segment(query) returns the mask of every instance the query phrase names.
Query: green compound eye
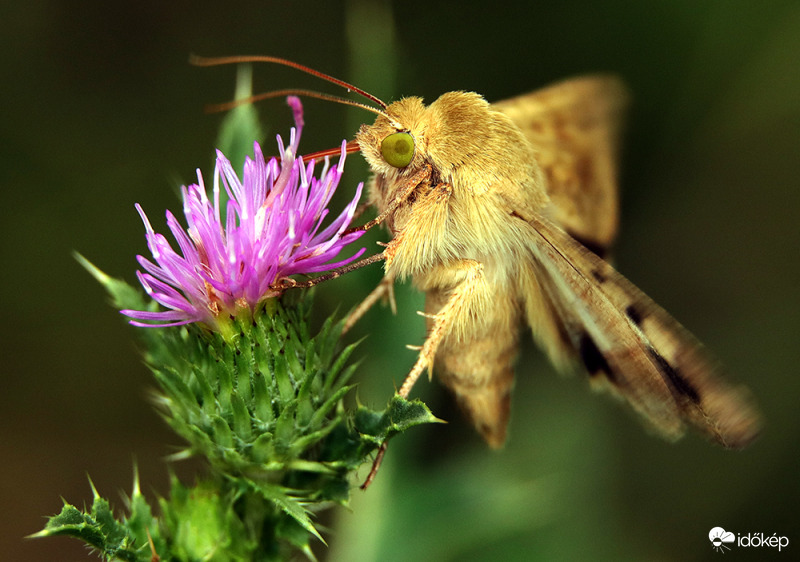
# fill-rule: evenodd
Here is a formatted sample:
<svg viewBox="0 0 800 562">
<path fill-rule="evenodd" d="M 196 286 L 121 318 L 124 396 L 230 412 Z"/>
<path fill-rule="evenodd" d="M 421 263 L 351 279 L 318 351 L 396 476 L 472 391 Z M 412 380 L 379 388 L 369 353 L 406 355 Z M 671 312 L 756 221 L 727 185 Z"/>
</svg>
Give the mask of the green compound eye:
<svg viewBox="0 0 800 562">
<path fill-rule="evenodd" d="M 409 165 L 413 158 L 415 150 L 414 138 L 408 132 L 398 132 L 389 135 L 381 142 L 381 153 L 385 161 L 390 165 L 397 168 L 403 168 Z"/>
</svg>

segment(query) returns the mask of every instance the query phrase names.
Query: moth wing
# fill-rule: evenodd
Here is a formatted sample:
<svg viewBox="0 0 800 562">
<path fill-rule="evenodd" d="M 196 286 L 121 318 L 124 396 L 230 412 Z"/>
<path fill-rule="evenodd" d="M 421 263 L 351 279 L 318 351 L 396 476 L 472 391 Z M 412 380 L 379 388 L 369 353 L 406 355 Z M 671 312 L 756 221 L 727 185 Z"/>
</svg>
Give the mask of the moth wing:
<svg viewBox="0 0 800 562">
<path fill-rule="evenodd" d="M 665 311 L 609 265 L 547 220 L 534 216 L 527 221 L 531 228 L 529 245 L 535 263 L 527 275 L 535 276 L 544 296 L 561 322 L 561 336 L 595 381 L 603 381 L 620 395 L 665 437 L 675 440 L 684 433 L 684 421 L 727 448 L 742 448 L 755 438 L 760 428 L 760 417 L 745 388 L 731 385 L 722 379 L 719 364 L 708 355 L 698 341 Z"/>
<path fill-rule="evenodd" d="M 613 76 L 594 75 L 570 79 L 531 93 L 492 104 L 493 108 L 502 112 L 511 118 L 537 150 L 537 160 L 546 177 L 548 193 L 553 204 L 553 219 L 571 235 L 602 257 L 612 245 L 618 229 L 618 196 L 616 164 L 623 114 L 627 105 L 627 93 L 621 81 Z"/>
</svg>

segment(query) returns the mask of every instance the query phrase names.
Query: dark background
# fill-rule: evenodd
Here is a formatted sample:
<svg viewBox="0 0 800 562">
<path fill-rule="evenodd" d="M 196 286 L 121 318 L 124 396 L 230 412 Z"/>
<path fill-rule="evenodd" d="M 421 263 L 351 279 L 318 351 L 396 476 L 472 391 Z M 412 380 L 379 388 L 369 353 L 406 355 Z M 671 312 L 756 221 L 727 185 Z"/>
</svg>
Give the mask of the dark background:
<svg viewBox="0 0 800 562">
<path fill-rule="evenodd" d="M 77 505 L 92 501 L 87 477 L 122 510 L 119 492 L 130 489 L 134 461 L 138 464 L 145 494 L 166 493 L 166 456 L 177 442 L 148 404 L 149 374 L 140 362 L 132 329 L 105 302 L 103 291 L 70 256 L 77 249 L 109 274 L 134 281 L 135 255 L 146 250 L 134 202 L 140 202 L 162 231 L 164 208 L 180 211 L 176 187 L 194 180 L 195 167 L 210 175 L 220 115 L 204 115 L 203 104 L 232 98 L 234 68 L 200 69 L 187 65 L 188 55 L 269 54 L 287 57 L 350 80 L 387 100 L 414 94 L 430 100 L 449 89 L 475 90 L 496 101 L 570 75 L 599 70 L 621 74 L 633 93 L 622 167 L 623 221 L 616 261 L 619 269 L 699 336 L 758 397 L 767 421 L 763 438 L 743 453 L 726 452 L 692 436 L 672 446 L 648 435 L 624 409 L 587 391 L 581 377 L 559 378 L 530 345 L 521 356 L 509 444 L 499 453 L 486 450 L 435 385 L 422 380 L 415 391 L 451 424 L 421 429 L 394 443 L 376 485 L 329 519 L 332 560 L 714 559 L 707 534 L 712 527 L 790 537 L 789 557 L 798 549 L 798 346 L 798 211 L 800 207 L 800 7 L 796 1 L 435 2 L 410 0 L 390 5 L 379 2 L 70 2 L 54 0 L 7 4 L 0 44 L 0 179 L 2 191 L 2 422 L 0 430 L 1 557 L 16 561 L 88 559 L 82 546 L 69 539 L 25 540 L 67 501 Z M 371 334 L 360 348 L 360 399 L 379 407 L 415 358 L 403 345 L 422 342 L 421 298 L 408 288 L 399 291 L 399 315 L 376 308 L 352 337 Z M 335 146 L 371 115 L 307 100 L 304 152 Z M 346 310 L 367 293 L 381 275 L 376 267 L 318 288 L 319 311 Z M 264 65 L 254 68 L 256 90 L 309 86 L 340 93 L 292 70 Z M 271 139 L 290 125 L 290 111 L 276 100 L 258 106 Z M 353 154 L 343 192 L 367 176 Z M 774 550 L 733 548 L 736 559 L 778 554 Z M 177 468 L 191 480 L 191 466 Z"/>
</svg>

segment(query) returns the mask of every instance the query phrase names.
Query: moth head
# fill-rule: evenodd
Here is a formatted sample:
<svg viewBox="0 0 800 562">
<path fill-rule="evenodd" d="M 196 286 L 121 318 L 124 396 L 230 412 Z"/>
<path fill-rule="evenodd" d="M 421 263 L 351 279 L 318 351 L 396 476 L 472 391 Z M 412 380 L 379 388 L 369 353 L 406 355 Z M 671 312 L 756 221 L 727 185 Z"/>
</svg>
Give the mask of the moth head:
<svg viewBox="0 0 800 562">
<path fill-rule="evenodd" d="M 420 97 L 408 97 L 388 105 L 385 115 L 378 116 L 373 124 L 363 124 L 355 138 L 364 156 L 372 169 L 376 174 L 393 177 L 413 173 L 424 161 L 426 139 L 424 122 L 425 108 Z"/>
<path fill-rule="evenodd" d="M 405 168 L 412 162 L 415 152 L 415 141 L 413 136 L 408 131 L 398 131 L 385 137 L 381 143 L 381 155 L 386 163 L 396 168 Z"/>
<path fill-rule="evenodd" d="M 492 148 L 498 142 L 493 137 L 495 132 L 494 117 L 487 102 L 480 95 L 470 92 L 449 92 L 441 96 L 429 106 L 425 106 L 420 97 L 408 97 L 387 106 L 384 115 L 378 116 L 373 125 L 363 125 L 355 138 L 374 172 L 391 177 L 395 175 L 403 176 L 416 171 L 423 163 L 428 162 L 438 170 L 447 171 L 486 159 L 493 159 L 497 157 Z"/>
</svg>

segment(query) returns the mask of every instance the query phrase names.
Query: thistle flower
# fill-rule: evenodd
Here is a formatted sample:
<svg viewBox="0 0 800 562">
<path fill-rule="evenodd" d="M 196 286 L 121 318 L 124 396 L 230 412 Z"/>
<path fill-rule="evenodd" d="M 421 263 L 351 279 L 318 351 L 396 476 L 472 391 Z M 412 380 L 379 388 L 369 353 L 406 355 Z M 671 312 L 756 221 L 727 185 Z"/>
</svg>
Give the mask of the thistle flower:
<svg viewBox="0 0 800 562">
<path fill-rule="evenodd" d="M 184 211 L 188 228 L 184 229 L 172 213 L 167 210 L 167 224 L 180 250 L 175 251 L 165 236 L 155 232 L 141 206 L 135 205 L 146 227 L 146 240 L 155 263 L 140 255 L 136 258 L 144 271 L 137 271 L 138 278 L 148 295 L 169 311 L 122 310 L 136 327 L 173 326 L 197 322 L 221 331 L 231 318 L 243 312 L 254 315 L 265 300 L 281 294 L 276 282 L 291 275 L 323 272 L 349 263 L 364 253 L 364 248 L 351 257 L 333 262 L 342 248 L 360 237 L 362 232 L 345 233 L 352 219 L 364 184 L 358 184 L 355 196 L 342 213 L 324 228 L 323 223 L 329 212 L 327 206 L 340 181 L 346 156 L 344 140 L 338 165 L 330 168 L 327 157 L 318 179 L 314 176 L 315 161 L 306 165 L 297 153 L 303 123 L 301 102 L 291 95 L 287 100 L 293 111 L 296 127 L 291 129 L 289 146 L 285 148 L 281 136 L 277 137 L 281 157 L 266 161 L 258 144 L 254 142 L 254 157 L 246 159 L 241 181 L 223 154 L 218 150 L 211 201 L 208 196 L 200 169 L 197 184 L 182 187 Z M 228 195 L 223 223 L 220 195 L 221 184 Z"/>
</svg>

